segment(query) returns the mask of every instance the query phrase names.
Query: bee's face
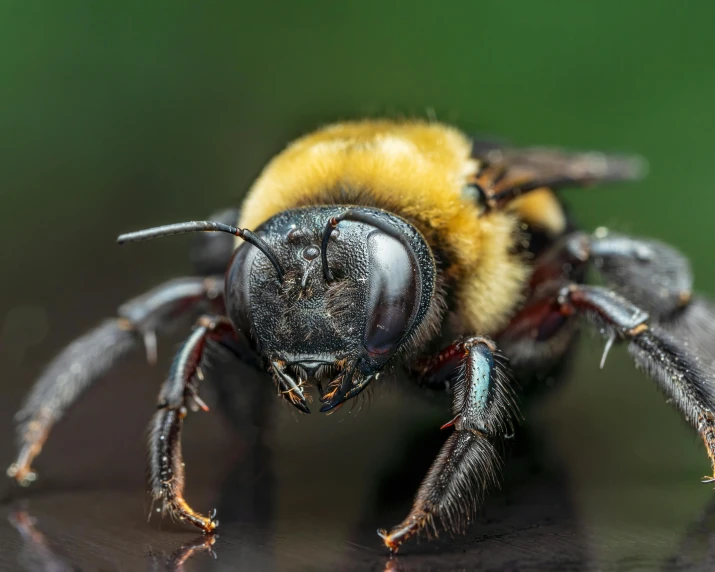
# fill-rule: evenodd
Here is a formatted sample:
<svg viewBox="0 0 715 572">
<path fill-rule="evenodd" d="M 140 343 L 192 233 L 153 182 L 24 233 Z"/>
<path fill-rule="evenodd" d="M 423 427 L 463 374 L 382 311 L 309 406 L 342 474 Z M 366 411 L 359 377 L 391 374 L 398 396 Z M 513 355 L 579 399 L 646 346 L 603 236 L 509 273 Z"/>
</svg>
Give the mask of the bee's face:
<svg viewBox="0 0 715 572">
<path fill-rule="evenodd" d="M 326 411 L 359 393 L 399 349 L 417 322 L 421 291 L 420 269 L 414 254 L 405 244 L 377 228 L 361 222 L 344 221 L 331 235 L 327 250 L 328 264 L 334 280 L 327 281 L 321 262 L 321 239 L 328 220 L 339 213 L 339 209 L 323 207 L 296 211 L 272 219 L 257 232 L 274 251 L 286 271 L 282 283 L 265 255 L 255 248 L 240 247 L 227 273 L 226 296 L 228 312 L 236 327 L 245 331 L 257 342 L 257 349 L 280 376 L 288 376 L 288 385 L 311 379 L 316 380 Z"/>
</svg>

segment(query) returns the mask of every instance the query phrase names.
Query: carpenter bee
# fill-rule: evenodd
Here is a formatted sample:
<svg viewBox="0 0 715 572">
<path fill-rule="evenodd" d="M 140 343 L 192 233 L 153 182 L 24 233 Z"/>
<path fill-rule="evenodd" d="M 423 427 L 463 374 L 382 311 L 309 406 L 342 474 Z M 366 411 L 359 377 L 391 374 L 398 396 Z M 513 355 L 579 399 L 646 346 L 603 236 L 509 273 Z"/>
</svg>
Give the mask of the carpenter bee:
<svg viewBox="0 0 715 572">
<path fill-rule="evenodd" d="M 501 460 L 499 444 L 517 424 L 517 382 L 561 363 L 582 324 L 588 324 L 606 340 L 606 353 L 613 343 L 625 342 L 635 365 L 649 376 L 700 434 L 711 462 L 715 464 L 715 388 L 713 384 L 712 304 L 692 293 L 692 270 L 683 255 L 663 243 L 598 230 L 592 235 L 574 229 L 556 192 L 561 188 L 635 179 L 643 175 L 643 162 L 635 158 L 537 148 L 520 149 L 473 139 L 446 125 L 416 121 L 368 121 L 336 123 L 295 141 L 269 163 L 248 193 L 241 210 L 223 212 L 211 220 L 174 224 L 120 235 L 119 244 L 196 231 L 204 232 L 192 253 L 198 275 L 170 281 L 120 307 L 117 318 L 107 320 L 63 350 L 42 374 L 16 418 L 20 452 L 7 474 L 24 485 L 36 478 L 31 466 L 53 426 L 82 392 L 132 349 L 145 345 L 151 358 L 155 355 L 156 335 L 189 314 L 198 321 L 179 351 L 161 388 L 149 435 L 150 491 L 166 512 L 209 533 L 218 526 L 214 511 L 205 516 L 193 510 L 183 498 L 184 474 L 180 443 L 182 421 L 189 409 L 207 408 L 198 394 L 207 348 L 217 344 L 229 349 L 237 360 L 251 361 L 272 379 L 278 395 L 304 413 L 309 413 L 308 384 L 317 386 L 321 412 L 331 411 L 357 396 L 393 365 L 403 365 L 421 386 L 451 393 L 452 409 L 445 425 L 453 431 L 421 484 L 408 517 L 391 529 L 377 531 L 393 553 L 411 536 L 438 526 L 461 532 L 473 517 L 483 495 L 497 483 Z M 590 267 L 599 272 L 605 285 L 586 285 L 584 276 Z"/>
</svg>

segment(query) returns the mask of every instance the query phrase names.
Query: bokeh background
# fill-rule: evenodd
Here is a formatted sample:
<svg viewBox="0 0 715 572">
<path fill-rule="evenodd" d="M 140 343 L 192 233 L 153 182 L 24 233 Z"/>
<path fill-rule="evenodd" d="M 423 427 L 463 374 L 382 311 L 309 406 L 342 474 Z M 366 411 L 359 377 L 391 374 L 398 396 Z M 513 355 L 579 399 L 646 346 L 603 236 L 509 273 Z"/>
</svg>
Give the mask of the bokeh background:
<svg viewBox="0 0 715 572">
<path fill-rule="evenodd" d="M 638 153 L 650 162 L 649 178 L 635 184 L 563 193 L 584 229 L 606 226 L 638 235 L 650 235 L 676 245 L 693 260 L 697 290 L 715 296 L 713 167 L 715 122 L 715 4 L 709 1 L 629 0 L 589 2 L 539 1 L 428 1 L 159 3 L 23 2 L 0 1 L 0 460 L 8 463 L 12 455 L 10 417 L 44 363 L 68 341 L 113 311 L 122 301 L 174 275 L 190 273 L 184 237 L 118 249 L 113 242 L 118 233 L 155 224 L 201 218 L 218 209 L 238 204 L 264 163 L 293 137 L 330 121 L 366 116 L 432 117 L 511 142 Z M 700 442 L 645 378 L 632 370 L 624 350 L 614 349 L 603 372 L 598 370 L 601 342 L 585 338 L 572 378 L 534 414 L 566 465 L 580 516 L 592 543 L 597 565 L 607 567 L 647 552 L 668 555 L 714 492 L 698 481 L 710 469 Z M 308 502 L 317 518 L 331 518 L 321 499 L 320 482 L 357 472 L 362 487 L 351 502 L 356 506 L 371 495 L 371 464 L 395 459 L 398 438 L 443 412 L 387 390 L 378 393 L 370 411 L 355 416 L 298 418 L 280 407 L 274 440 L 280 512 Z M 145 367 L 138 356 L 89 396 L 57 430 L 40 463 L 49 482 L 60 486 L 140 489 L 143 475 L 123 476 L 121 466 L 142 464 L 142 433 L 162 373 Z M 223 468 L 235 441 L 225 423 L 207 418 L 195 421 L 196 437 L 187 436 L 187 454 L 201 450 Z M 165 368 L 175 341 L 159 344 Z M 388 419 L 396 428 L 388 435 L 374 428 Z M 330 463 L 322 453 L 333 443 L 351 445 L 336 447 Z M 290 491 L 300 482 L 301 500 Z M 81 452 L 69 463 L 66 451 Z"/>
</svg>

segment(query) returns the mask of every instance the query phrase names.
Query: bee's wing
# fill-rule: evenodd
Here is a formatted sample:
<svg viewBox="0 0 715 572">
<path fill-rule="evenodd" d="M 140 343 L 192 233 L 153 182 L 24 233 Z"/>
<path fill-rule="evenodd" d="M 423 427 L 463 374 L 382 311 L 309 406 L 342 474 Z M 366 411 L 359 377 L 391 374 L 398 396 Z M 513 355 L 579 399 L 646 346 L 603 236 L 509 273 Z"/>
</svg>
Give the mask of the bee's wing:
<svg viewBox="0 0 715 572">
<path fill-rule="evenodd" d="M 643 158 L 635 156 L 611 155 L 599 152 L 568 152 L 558 149 L 541 147 L 513 148 L 495 140 L 483 139 L 472 139 L 472 156 L 483 165 L 482 174 L 494 182 L 494 191 L 499 192 L 515 186 L 533 188 L 546 187 L 554 189 L 571 186 L 581 186 L 599 182 L 632 180 L 641 178 L 647 173 L 647 163 Z"/>
</svg>

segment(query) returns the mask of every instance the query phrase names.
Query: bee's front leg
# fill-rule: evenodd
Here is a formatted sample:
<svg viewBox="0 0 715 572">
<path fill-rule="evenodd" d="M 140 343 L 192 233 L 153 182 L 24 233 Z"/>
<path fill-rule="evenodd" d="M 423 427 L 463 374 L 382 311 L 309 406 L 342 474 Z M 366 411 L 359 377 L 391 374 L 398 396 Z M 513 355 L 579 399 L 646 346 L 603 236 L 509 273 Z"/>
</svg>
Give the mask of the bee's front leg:
<svg viewBox="0 0 715 572">
<path fill-rule="evenodd" d="M 232 335 L 234 330 L 226 318 L 218 317 L 201 317 L 193 332 L 179 350 L 175 358 L 169 375 L 162 387 L 159 395 L 158 409 L 150 425 L 149 442 L 149 463 L 151 494 L 153 498 L 161 503 L 160 511 L 176 517 L 180 520 L 192 523 L 206 533 L 212 532 L 219 523 L 215 519 L 215 510 L 207 518 L 196 512 L 188 505 L 183 496 L 185 482 L 183 457 L 181 451 L 181 433 L 183 422 L 189 407 L 196 405 L 204 409 L 208 409 L 197 395 L 197 384 L 202 378 L 199 366 L 208 340 L 219 340 L 226 335 Z"/>
<path fill-rule="evenodd" d="M 386 545 L 394 554 L 404 541 L 427 527 L 436 532 L 437 522 L 449 530 L 462 530 L 472 518 L 485 491 L 496 486 L 501 461 L 493 442 L 511 431 L 516 408 L 512 389 L 502 361 L 492 340 L 481 337 L 467 337 L 454 343 L 423 364 L 422 373 L 426 382 L 433 384 L 436 379 L 441 379 L 457 365 L 459 375 L 453 391 L 453 418 L 442 427 L 454 426 L 455 430 L 444 445 L 418 490 L 412 509 L 403 522 L 388 531 L 377 531 Z"/>
</svg>

